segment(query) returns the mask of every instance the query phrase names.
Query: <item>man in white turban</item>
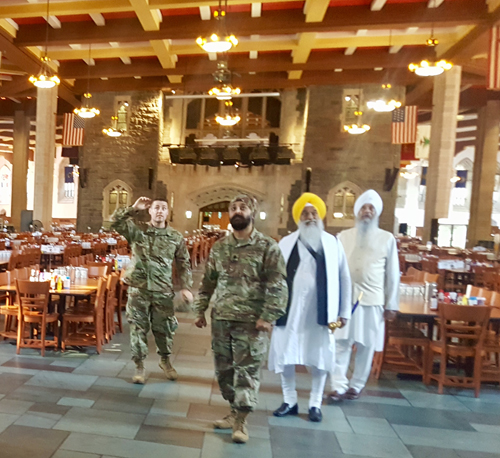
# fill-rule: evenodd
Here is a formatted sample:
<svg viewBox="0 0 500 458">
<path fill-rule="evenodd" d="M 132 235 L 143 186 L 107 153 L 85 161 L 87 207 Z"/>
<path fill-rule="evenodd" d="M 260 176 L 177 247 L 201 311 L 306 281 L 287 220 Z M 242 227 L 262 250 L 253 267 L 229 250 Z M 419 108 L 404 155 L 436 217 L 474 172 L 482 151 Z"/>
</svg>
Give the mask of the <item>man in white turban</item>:
<svg viewBox="0 0 500 458">
<path fill-rule="evenodd" d="M 373 190 L 368 190 L 357 199 L 354 208 L 356 223 L 354 228 L 342 232 L 338 235 L 346 253 L 352 281 L 354 301 L 360 298 L 358 307 L 353 310 L 352 317 L 348 326 L 336 332 L 336 364 L 331 374 L 332 392 L 329 397 L 329 402 L 337 402 L 343 399 L 357 399 L 364 388 L 370 374 L 374 351 L 382 351 L 384 343 L 385 319 L 392 320 L 399 309 L 399 282 L 400 274 L 396 240 L 392 234 L 377 227 L 384 203 L 378 193 Z M 355 367 L 350 382 L 347 377 L 353 344 L 356 345 Z"/>
<path fill-rule="evenodd" d="M 294 219 L 298 226 L 297 231 L 282 239 L 279 245 L 287 265 L 287 279 L 289 294 L 286 314 L 277 320 L 272 336 L 269 358 L 269 369 L 281 375 L 284 402 L 273 414 L 278 417 L 298 414 L 297 395 L 295 377 L 295 365 L 306 365 L 312 374 L 312 387 L 309 400 L 309 421 L 320 422 L 322 418 L 321 407 L 325 383 L 328 374 L 333 368 L 335 353 L 335 338 L 328 328 L 328 324 L 339 321 L 341 325 L 345 325 L 351 314 L 351 286 L 348 265 L 342 246 L 335 237 L 325 232 L 322 219 L 326 216 L 326 205 L 318 196 L 306 192 L 295 203 L 292 211 Z"/>
</svg>

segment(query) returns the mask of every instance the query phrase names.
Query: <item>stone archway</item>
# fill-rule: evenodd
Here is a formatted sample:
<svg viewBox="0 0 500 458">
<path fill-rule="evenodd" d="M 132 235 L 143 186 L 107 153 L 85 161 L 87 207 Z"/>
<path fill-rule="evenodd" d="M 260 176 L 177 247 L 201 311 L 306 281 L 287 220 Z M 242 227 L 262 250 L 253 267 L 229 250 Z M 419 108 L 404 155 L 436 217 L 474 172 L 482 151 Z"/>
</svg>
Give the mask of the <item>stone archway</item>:
<svg viewBox="0 0 500 458">
<path fill-rule="evenodd" d="M 263 193 L 254 189 L 251 189 L 247 187 L 233 184 L 228 184 L 226 185 L 216 185 L 203 188 L 189 194 L 188 199 L 199 209 L 219 202 L 230 201 L 239 194 L 246 194 L 256 199 L 258 203 L 263 202 L 267 196 Z"/>
<path fill-rule="evenodd" d="M 326 203 L 327 205 L 327 214 L 326 223 L 328 227 L 354 227 L 354 218 L 339 218 L 341 219 L 334 218 L 334 203 L 336 194 L 340 191 L 344 190 L 349 192 L 354 195 L 354 201 L 363 193 L 363 189 L 361 187 L 350 181 L 345 181 L 340 183 L 329 190 Z"/>
</svg>

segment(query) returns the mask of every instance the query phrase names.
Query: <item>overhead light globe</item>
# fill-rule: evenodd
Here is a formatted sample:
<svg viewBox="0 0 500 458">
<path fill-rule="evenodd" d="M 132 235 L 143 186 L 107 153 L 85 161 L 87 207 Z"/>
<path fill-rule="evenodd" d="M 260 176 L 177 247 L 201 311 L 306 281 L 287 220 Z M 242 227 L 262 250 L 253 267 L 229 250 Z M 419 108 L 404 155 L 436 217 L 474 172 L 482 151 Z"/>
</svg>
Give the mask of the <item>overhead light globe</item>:
<svg viewBox="0 0 500 458">
<path fill-rule="evenodd" d="M 110 137 L 120 137 L 122 134 L 122 132 L 111 127 L 112 128 L 104 129 L 101 131 L 106 135 Z"/>
<path fill-rule="evenodd" d="M 209 38 L 199 37 L 196 42 L 203 50 L 209 53 L 223 53 L 229 51 L 233 46 L 237 46 L 238 42 L 237 38 L 233 35 L 224 36 L 220 37 L 214 33 Z"/>
<path fill-rule="evenodd" d="M 417 75 L 426 77 L 429 76 L 436 76 L 441 74 L 445 71 L 450 70 L 453 66 L 453 64 L 443 59 L 436 62 L 431 62 L 427 60 L 423 60 L 417 64 L 411 63 L 408 68 Z"/>
<path fill-rule="evenodd" d="M 398 101 L 394 100 L 387 101 L 380 99 L 378 100 L 372 101 L 368 101 L 367 103 L 367 107 L 374 110 L 374 111 L 381 112 L 390 112 L 397 108 L 401 107 L 402 103 Z"/>
<path fill-rule="evenodd" d="M 358 135 L 363 134 L 370 130 L 370 126 L 366 124 L 361 125 L 355 124 L 351 124 L 353 125 L 344 125 L 344 130 L 350 134 L 354 135 Z"/>
<path fill-rule="evenodd" d="M 74 113 L 78 115 L 80 117 L 86 119 L 94 118 L 96 116 L 100 114 L 100 110 L 96 108 L 92 108 L 82 107 L 83 108 L 78 108 L 74 109 Z"/>
<path fill-rule="evenodd" d="M 240 116 L 236 115 L 237 116 L 232 116 L 228 114 L 229 115 L 223 116 L 217 116 L 216 118 L 216 122 L 222 126 L 233 126 L 237 124 L 241 119 Z"/>
<path fill-rule="evenodd" d="M 60 79 L 56 76 L 50 76 L 43 72 L 40 75 L 36 76 L 32 75 L 29 79 L 30 82 L 34 85 L 39 88 L 52 88 L 60 84 Z"/>
<path fill-rule="evenodd" d="M 209 90 L 208 94 L 213 96 L 220 100 L 231 100 L 233 96 L 239 95 L 241 92 L 241 88 L 234 88 L 230 85 L 225 84 L 221 86 L 216 86 Z"/>
</svg>

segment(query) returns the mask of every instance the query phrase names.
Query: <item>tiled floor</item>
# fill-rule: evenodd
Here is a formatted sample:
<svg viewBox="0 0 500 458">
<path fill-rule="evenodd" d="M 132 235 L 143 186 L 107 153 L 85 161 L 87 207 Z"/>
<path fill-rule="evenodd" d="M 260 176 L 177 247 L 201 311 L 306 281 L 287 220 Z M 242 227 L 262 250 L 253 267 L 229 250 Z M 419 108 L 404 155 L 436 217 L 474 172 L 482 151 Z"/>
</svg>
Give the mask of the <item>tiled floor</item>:
<svg viewBox="0 0 500 458">
<path fill-rule="evenodd" d="M 470 391 L 450 391 L 444 396 L 437 395 L 435 387 L 426 388 L 420 381 L 400 379 L 387 372 L 379 382 L 371 381 L 359 400 L 323 407 L 324 421 L 318 425 L 307 421 L 307 395 L 311 378 L 302 370 L 298 375 L 300 416 L 279 419 L 271 415 L 282 401 L 278 376 L 263 370 L 259 408 L 249 417 L 251 441 L 245 445 L 232 444 L 229 431 L 214 431 L 210 422 L 226 414 L 228 408 L 220 395 L 214 377 L 209 330 L 195 329 L 191 313 L 178 313 L 180 324 L 175 341 L 174 364 L 179 373 L 178 382 L 167 382 L 158 366 L 152 339 L 147 365 L 148 377 L 146 386 L 134 385 L 129 381 L 133 372 L 127 334 L 117 335 L 101 355 L 76 353 L 50 353 L 43 359 L 35 351 L 23 350 L 20 356 L 15 356 L 15 347 L 9 342 L 0 342 L 0 458 L 7 458 L 158 458 L 304 458 L 366 457 L 391 458 L 500 458 L 500 387 L 484 387 L 478 400 Z"/>
</svg>

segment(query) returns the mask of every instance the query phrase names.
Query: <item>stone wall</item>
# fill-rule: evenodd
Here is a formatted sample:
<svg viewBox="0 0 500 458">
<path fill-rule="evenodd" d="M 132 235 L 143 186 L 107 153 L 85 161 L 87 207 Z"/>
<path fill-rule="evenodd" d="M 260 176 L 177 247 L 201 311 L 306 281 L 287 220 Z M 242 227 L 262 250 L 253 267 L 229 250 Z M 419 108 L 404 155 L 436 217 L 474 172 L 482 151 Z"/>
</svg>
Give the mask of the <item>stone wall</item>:
<svg viewBox="0 0 500 458">
<path fill-rule="evenodd" d="M 400 145 L 391 145 L 391 113 L 376 113 L 366 110 L 363 116 L 363 122 L 371 125 L 371 131 L 361 135 L 351 135 L 341 130 L 341 122 L 343 86 L 319 86 L 309 88 L 308 114 L 305 139 L 303 164 L 304 170 L 309 167 L 312 169 L 311 191 L 317 194 L 326 201 L 330 190 L 341 183 L 350 182 L 362 190 L 373 189 L 380 193 L 384 202 L 384 211 L 380 219 L 380 227 L 392 232 L 394 228 L 394 213 L 397 194 L 397 180 L 389 193 L 383 190 L 386 168 L 400 167 Z M 362 86 L 365 101 L 380 96 L 380 86 Z M 346 227 L 339 221 L 339 225 L 327 228 L 330 232 L 335 233 Z"/>
<path fill-rule="evenodd" d="M 156 190 L 156 180 L 161 138 L 162 98 L 159 92 L 107 93 L 96 93 L 92 100 L 93 104 L 101 110 L 101 115 L 86 122 L 84 146 L 81 150 L 79 162 L 80 167 L 81 187 L 79 191 L 78 214 L 78 231 L 86 231 L 89 226 L 93 232 L 97 230 L 103 225 L 103 189 L 114 180 L 121 180 L 132 188 L 132 201 L 141 196 L 154 197 Z M 129 132 L 118 138 L 108 137 L 102 133 L 102 129 L 110 126 L 111 118 L 114 114 L 115 96 L 131 95 Z M 149 185 L 150 177 L 150 169 L 154 170 L 151 190 Z"/>
</svg>

